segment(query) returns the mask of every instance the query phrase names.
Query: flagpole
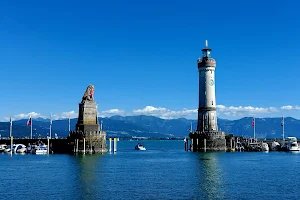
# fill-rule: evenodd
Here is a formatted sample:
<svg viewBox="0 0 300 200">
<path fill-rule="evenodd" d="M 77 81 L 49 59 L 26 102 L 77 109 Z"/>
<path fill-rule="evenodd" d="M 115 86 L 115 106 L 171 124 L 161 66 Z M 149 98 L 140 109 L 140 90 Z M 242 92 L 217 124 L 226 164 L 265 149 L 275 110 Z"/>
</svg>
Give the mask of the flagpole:
<svg viewBox="0 0 300 200">
<path fill-rule="evenodd" d="M 12 120 L 10 116 L 10 136 L 11 144 L 11 148 L 10 146 L 11 151 L 10 152 L 12 156 L 13 141 L 12 132 Z"/>
<path fill-rule="evenodd" d="M 31 130 L 31 140 L 32 138 L 32 125 L 33 121 L 31 116 L 30 115 L 30 120 L 31 124 L 30 122 Z"/>
<path fill-rule="evenodd" d="M 52 112 L 50 115 L 50 128 L 49 133 L 51 139 L 52 133 Z"/>
<path fill-rule="evenodd" d="M 12 135 L 12 120 L 10 116 L 10 138 Z"/>
<path fill-rule="evenodd" d="M 283 141 L 284 139 L 284 123 L 285 125 L 284 120 L 284 116 L 282 116 L 282 129 Z"/>
<path fill-rule="evenodd" d="M 256 136 L 255 129 L 256 123 L 255 122 L 255 118 L 253 116 L 254 127 L 253 125 L 254 131 L 254 140 Z"/>
<path fill-rule="evenodd" d="M 70 133 L 70 114 L 68 117 L 68 129 Z"/>
</svg>

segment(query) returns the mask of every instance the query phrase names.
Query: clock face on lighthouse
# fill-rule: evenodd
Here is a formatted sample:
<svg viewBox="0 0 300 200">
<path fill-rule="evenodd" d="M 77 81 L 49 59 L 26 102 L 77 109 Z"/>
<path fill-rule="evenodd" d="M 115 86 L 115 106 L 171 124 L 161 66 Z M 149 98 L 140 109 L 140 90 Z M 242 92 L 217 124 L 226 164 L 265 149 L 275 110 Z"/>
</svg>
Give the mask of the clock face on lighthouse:
<svg viewBox="0 0 300 200">
<path fill-rule="evenodd" d="M 212 78 L 211 80 L 210 78 L 209 85 L 213 86 L 214 82 Z"/>
</svg>

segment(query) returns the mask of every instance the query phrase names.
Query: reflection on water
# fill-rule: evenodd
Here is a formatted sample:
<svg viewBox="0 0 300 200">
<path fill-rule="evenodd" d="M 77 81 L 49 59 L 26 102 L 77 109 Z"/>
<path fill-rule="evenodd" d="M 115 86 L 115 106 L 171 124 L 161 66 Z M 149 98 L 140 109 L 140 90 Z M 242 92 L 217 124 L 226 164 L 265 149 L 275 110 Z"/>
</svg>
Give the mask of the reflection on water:
<svg viewBox="0 0 300 200">
<path fill-rule="evenodd" d="M 102 157 L 105 156 L 101 154 L 98 154 L 94 155 L 77 155 L 78 171 L 77 185 L 78 184 L 80 191 L 80 192 L 77 193 L 80 194 L 79 199 L 97 199 L 97 195 L 96 191 L 101 189 L 101 176 L 98 176 L 99 170 L 101 169 Z"/>
<path fill-rule="evenodd" d="M 216 153 L 212 153 L 209 152 L 205 153 L 199 153 L 198 162 L 198 170 L 200 174 L 199 174 L 198 178 L 199 184 L 199 188 L 201 195 L 203 199 L 224 199 L 225 197 L 224 187 L 224 183 L 222 179 L 223 174 L 221 169 L 218 164 L 216 157 Z"/>
</svg>

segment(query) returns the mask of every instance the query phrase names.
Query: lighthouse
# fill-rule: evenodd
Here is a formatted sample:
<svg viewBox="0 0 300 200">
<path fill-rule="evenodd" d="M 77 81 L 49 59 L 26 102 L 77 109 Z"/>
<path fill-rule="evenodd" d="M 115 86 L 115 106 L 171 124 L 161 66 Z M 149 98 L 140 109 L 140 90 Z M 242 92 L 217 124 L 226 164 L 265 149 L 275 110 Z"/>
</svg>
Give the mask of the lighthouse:
<svg viewBox="0 0 300 200">
<path fill-rule="evenodd" d="M 199 75 L 199 94 L 198 117 L 197 128 L 196 132 L 190 132 L 191 146 L 191 151 L 221 150 L 226 150 L 226 146 L 225 133 L 218 131 L 217 118 L 216 101 L 215 78 L 216 60 L 211 57 L 211 53 L 212 49 L 208 47 L 208 42 L 206 39 L 205 44 L 205 48 L 202 49 L 202 58 L 198 58 L 197 62 L 197 66 Z"/>
<path fill-rule="evenodd" d="M 198 115 L 198 119 L 197 130 L 203 132 L 211 132 L 218 131 L 217 123 L 216 106 L 215 83 L 215 76 L 216 60 L 211 57 L 211 50 L 208 46 L 208 42 L 206 39 L 206 44 L 204 49 L 202 49 L 202 58 L 197 60 L 198 71 L 199 75 L 199 98 Z"/>
</svg>

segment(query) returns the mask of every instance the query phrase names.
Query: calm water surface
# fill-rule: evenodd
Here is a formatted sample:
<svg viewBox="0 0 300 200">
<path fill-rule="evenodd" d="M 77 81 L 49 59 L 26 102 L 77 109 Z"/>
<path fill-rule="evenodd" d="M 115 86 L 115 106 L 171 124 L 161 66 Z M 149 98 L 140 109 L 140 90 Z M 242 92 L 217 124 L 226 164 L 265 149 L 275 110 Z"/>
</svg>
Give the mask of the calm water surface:
<svg viewBox="0 0 300 200">
<path fill-rule="evenodd" d="M 13 154 L 12 158 L 9 154 L 0 154 L 0 192 L 2 199 L 24 198 L 29 199 L 283 199 L 297 198 L 300 194 L 300 185 L 299 181 L 300 169 L 300 153 L 271 152 L 267 153 L 260 152 L 244 153 L 227 153 L 223 152 L 215 153 L 195 153 L 183 151 L 183 141 L 142 141 L 148 151 L 134 151 L 135 141 L 118 141 L 118 152 L 114 154 L 76 156 L 68 155 L 27 155 Z"/>
</svg>

